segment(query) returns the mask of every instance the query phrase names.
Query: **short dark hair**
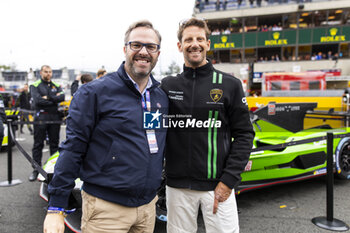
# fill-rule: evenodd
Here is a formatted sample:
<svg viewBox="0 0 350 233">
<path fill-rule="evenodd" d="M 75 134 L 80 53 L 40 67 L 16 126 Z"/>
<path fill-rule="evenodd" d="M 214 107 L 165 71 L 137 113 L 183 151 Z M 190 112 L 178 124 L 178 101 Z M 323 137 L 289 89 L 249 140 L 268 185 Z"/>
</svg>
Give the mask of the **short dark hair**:
<svg viewBox="0 0 350 233">
<path fill-rule="evenodd" d="M 88 74 L 82 74 L 81 77 L 81 83 L 84 84 L 92 81 L 93 79 L 92 75 Z"/>
<path fill-rule="evenodd" d="M 50 69 L 52 68 L 48 65 L 45 65 L 41 66 L 41 71 L 45 68 L 50 68 Z"/>
<path fill-rule="evenodd" d="M 150 21 L 146 20 L 141 20 L 143 21 L 138 21 L 130 25 L 128 29 L 125 33 L 124 42 L 125 44 L 128 43 L 130 34 L 132 30 L 133 30 L 139 27 L 145 27 L 153 30 L 156 34 L 158 38 L 159 42 L 160 45 L 161 41 L 161 36 L 159 32 L 159 31 L 154 28 L 152 23 Z"/>
<path fill-rule="evenodd" d="M 192 26 L 196 26 L 205 30 L 206 35 L 206 39 L 208 40 L 210 35 L 210 31 L 205 20 L 201 19 L 193 18 L 189 18 L 191 19 L 187 20 L 180 22 L 180 23 L 177 35 L 179 42 L 183 41 L 182 40 L 183 34 L 183 32 L 187 27 Z"/>
</svg>

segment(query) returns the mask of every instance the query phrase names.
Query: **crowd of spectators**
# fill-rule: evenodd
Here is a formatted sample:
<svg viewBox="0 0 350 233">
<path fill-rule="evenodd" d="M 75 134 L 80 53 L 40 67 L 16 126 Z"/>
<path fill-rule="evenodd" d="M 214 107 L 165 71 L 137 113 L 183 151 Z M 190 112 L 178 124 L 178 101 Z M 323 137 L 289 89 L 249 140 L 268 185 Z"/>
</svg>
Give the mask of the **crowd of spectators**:
<svg viewBox="0 0 350 233">
<path fill-rule="evenodd" d="M 232 32 L 232 28 L 229 27 L 225 29 L 219 29 L 217 28 L 211 31 L 211 35 L 218 35 L 231 34 Z"/>
<path fill-rule="evenodd" d="M 263 25 L 256 27 L 257 26 L 251 27 L 247 26 L 239 28 L 239 33 L 240 32 L 259 31 L 263 32 L 268 31 L 279 31 L 283 30 L 281 23 L 279 23 L 271 26 Z M 215 28 L 211 29 L 211 35 L 221 35 L 230 34 L 236 32 L 238 29 L 233 27 L 226 27 L 225 29 L 223 28 Z"/>
<path fill-rule="evenodd" d="M 243 6 L 248 7 L 257 7 L 266 6 L 277 3 L 280 4 L 297 3 L 312 2 L 312 0 L 209 0 L 196 0 L 195 7 L 199 12 L 205 11 L 210 9 L 211 10 L 216 10 L 216 11 L 229 9 L 228 8 L 228 7 L 230 3 L 230 9 L 235 9 L 233 8 L 239 9 Z"/>
<path fill-rule="evenodd" d="M 301 61 L 314 60 L 312 61 L 321 60 L 325 60 L 338 61 L 341 57 L 342 59 L 343 55 L 340 51 L 340 53 L 329 51 L 327 52 L 329 53 L 324 53 L 320 51 L 312 54 L 301 54 L 297 57 L 293 55 L 292 55 L 287 51 L 285 50 L 282 57 L 281 55 L 276 53 L 274 54 L 271 53 L 259 54 L 256 59 L 253 57 L 248 58 L 260 63 L 265 62 L 269 62 L 290 61 Z M 215 57 L 211 58 L 213 64 L 222 63 L 222 62 L 219 57 L 213 58 Z M 241 53 L 234 61 L 236 63 L 244 62 L 242 59 Z"/>
<path fill-rule="evenodd" d="M 278 25 L 274 24 L 273 26 L 261 25 L 259 28 L 258 26 L 258 31 L 281 31 L 283 29 L 281 25 L 281 23 L 276 24 Z"/>
<path fill-rule="evenodd" d="M 338 54 L 339 53 L 334 53 L 334 54 L 330 51 L 329 50 L 327 54 L 321 52 L 315 53 L 311 56 L 311 58 L 309 54 L 310 60 L 338 60 L 338 58 L 342 57 L 342 53 Z"/>
<path fill-rule="evenodd" d="M 263 56 L 260 57 L 257 62 L 261 62 L 274 61 L 280 61 L 279 55 L 277 54 L 271 56 L 270 57 L 266 56 L 265 57 Z"/>
<path fill-rule="evenodd" d="M 310 60 L 314 60 L 312 61 L 321 60 L 331 60 L 336 61 L 340 58 L 342 57 L 342 53 L 332 53 L 332 51 L 328 51 L 328 53 L 324 53 L 320 51 L 318 52 L 316 52 L 311 55 L 310 54 L 300 55 L 297 57 L 293 56 L 289 56 L 287 55 L 282 57 L 283 62 L 284 61 L 293 60 L 291 61 Z M 266 56 L 259 56 L 259 58 L 257 62 L 265 62 L 276 61 L 280 61 L 278 54 L 274 54 L 276 55 Z"/>
</svg>

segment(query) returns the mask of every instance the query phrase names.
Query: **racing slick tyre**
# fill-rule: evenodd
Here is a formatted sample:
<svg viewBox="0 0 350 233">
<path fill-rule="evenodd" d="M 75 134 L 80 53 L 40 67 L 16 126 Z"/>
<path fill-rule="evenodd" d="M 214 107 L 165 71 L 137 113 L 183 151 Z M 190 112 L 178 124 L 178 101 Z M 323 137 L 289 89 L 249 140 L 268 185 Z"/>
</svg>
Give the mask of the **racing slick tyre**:
<svg viewBox="0 0 350 233">
<path fill-rule="evenodd" d="M 335 152 L 336 174 L 337 178 L 342 179 L 350 179 L 350 138 L 348 137 L 341 139 L 341 140 L 338 145 Z"/>
</svg>

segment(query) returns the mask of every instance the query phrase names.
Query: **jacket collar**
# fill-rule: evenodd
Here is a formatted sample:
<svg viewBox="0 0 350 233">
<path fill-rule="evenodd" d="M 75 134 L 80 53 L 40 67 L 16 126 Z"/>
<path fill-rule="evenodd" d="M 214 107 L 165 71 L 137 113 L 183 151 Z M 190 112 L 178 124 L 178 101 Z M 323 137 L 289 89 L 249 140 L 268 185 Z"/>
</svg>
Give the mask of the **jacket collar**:
<svg viewBox="0 0 350 233">
<path fill-rule="evenodd" d="M 152 79 L 149 77 L 145 88 L 141 94 L 143 95 L 146 91 L 147 89 L 151 88 L 151 87 L 153 83 L 152 84 Z M 127 75 L 129 79 L 130 79 L 137 90 L 140 91 L 138 84 L 132 79 L 130 75 L 126 72 Z"/>
<path fill-rule="evenodd" d="M 208 59 L 207 58 L 208 63 L 200 67 L 194 69 L 186 66 L 184 64 L 183 70 L 184 68 L 184 76 L 187 78 L 201 78 L 206 77 L 211 74 L 211 73 L 214 69 L 212 64 L 210 60 Z"/>
<path fill-rule="evenodd" d="M 41 80 L 44 84 L 51 84 L 52 83 L 51 79 L 50 81 L 45 81 L 42 77 Z"/>
</svg>

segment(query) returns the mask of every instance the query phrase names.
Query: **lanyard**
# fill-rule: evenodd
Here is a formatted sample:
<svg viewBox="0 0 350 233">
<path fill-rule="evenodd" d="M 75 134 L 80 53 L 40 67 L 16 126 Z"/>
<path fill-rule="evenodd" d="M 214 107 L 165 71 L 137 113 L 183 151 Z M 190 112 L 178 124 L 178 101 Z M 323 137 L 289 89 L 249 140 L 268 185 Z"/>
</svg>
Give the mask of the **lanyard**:
<svg viewBox="0 0 350 233">
<path fill-rule="evenodd" d="M 155 130 L 151 130 L 147 129 L 146 132 L 147 139 L 151 155 L 158 152 L 158 148 L 156 135 Z M 150 112 L 151 110 L 150 93 L 147 89 L 144 95 L 142 95 L 142 106 L 144 110 Z"/>
<path fill-rule="evenodd" d="M 151 111 L 151 107 L 150 94 L 149 90 L 146 90 L 145 95 L 142 95 L 142 106 L 145 111 Z"/>
</svg>

